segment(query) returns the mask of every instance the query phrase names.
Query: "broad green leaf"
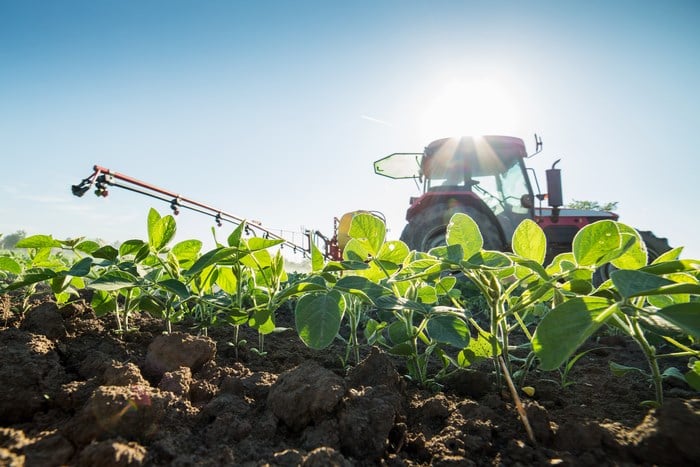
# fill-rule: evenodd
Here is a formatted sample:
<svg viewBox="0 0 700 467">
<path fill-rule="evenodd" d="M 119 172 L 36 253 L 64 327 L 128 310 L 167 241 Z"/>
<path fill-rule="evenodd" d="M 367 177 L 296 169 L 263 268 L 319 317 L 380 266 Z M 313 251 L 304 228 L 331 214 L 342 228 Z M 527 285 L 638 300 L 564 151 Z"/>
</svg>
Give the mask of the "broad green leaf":
<svg viewBox="0 0 700 467">
<path fill-rule="evenodd" d="M 322 270 L 324 266 L 324 258 L 322 253 L 316 245 L 312 241 L 311 246 L 311 268 L 312 272 L 318 272 Z"/>
<path fill-rule="evenodd" d="M 387 328 L 387 332 L 390 340 L 393 344 L 398 344 L 403 343 L 409 341 L 412 337 L 411 333 L 407 329 L 405 324 L 401 321 L 392 321 Z"/>
<path fill-rule="evenodd" d="M 18 275 L 22 272 L 22 267 L 16 261 L 9 257 L 4 256 L 0 256 L 0 270 L 4 270 L 13 274 Z"/>
<path fill-rule="evenodd" d="M 609 368 L 614 376 L 618 377 L 622 377 L 631 374 L 640 374 L 646 376 L 648 375 L 640 368 L 623 365 L 617 363 L 609 360 Z"/>
<path fill-rule="evenodd" d="M 399 240 L 392 240 L 384 243 L 380 248 L 377 255 L 377 259 L 383 261 L 392 263 L 396 265 L 401 265 L 409 254 L 410 250 L 404 242 Z"/>
<path fill-rule="evenodd" d="M 392 291 L 364 277 L 358 276 L 345 276 L 338 280 L 334 287 L 335 289 L 345 291 L 361 297 L 368 301 L 373 301 L 382 296 L 391 294 Z"/>
<path fill-rule="evenodd" d="M 326 294 L 312 295 L 306 295 L 300 298 L 295 308 L 295 318 L 296 328 L 300 338 L 309 347 L 318 350 L 328 347 L 335 338 L 338 333 L 345 307 L 345 302 L 341 292 L 331 291 Z"/>
<path fill-rule="evenodd" d="M 243 232 L 245 229 L 246 222 L 244 221 L 237 226 L 227 238 L 227 243 L 229 247 L 233 247 L 237 248 L 241 246 L 241 241 Z"/>
<path fill-rule="evenodd" d="M 101 247 L 97 242 L 89 240 L 85 240 L 87 241 L 82 241 L 75 245 L 75 250 L 90 254 L 96 250 Z"/>
<path fill-rule="evenodd" d="M 33 235 L 20 240 L 16 243 L 15 248 L 59 248 L 62 246 L 60 241 L 56 240 L 50 235 Z"/>
<path fill-rule="evenodd" d="M 482 235 L 477 224 L 469 215 L 462 213 L 457 213 L 452 216 L 447 226 L 446 241 L 447 245 L 461 245 L 464 259 L 472 257 L 477 253 L 482 250 L 484 244 Z"/>
<path fill-rule="evenodd" d="M 374 256 L 370 242 L 365 239 L 361 239 L 351 238 L 346 245 L 343 251 L 343 259 L 350 261 L 361 262 L 367 262 Z"/>
<path fill-rule="evenodd" d="M 186 285 L 179 281 L 175 279 L 165 279 L 157 283 L 158 286 L 174 294 L 183 301 L 190 297 L 189 291 Z"/>
<path fill-rule="evenodd" d="M 197 259 L 202 247 L 202 242 L 199 240 L 193 239 L 189 239 L 180 242 L 173 246 L 172 252 L 179 262 L 181 266 L 186 266 L 193 262 Z"/>
<path fill-rule="evenodd" d="M 698 287 L 696 292 L 680 293 L 673 295 L 668 295 L 648 296 L 647 301 L 653 306 L 660 308 L 666 307 L 676 303 L 685 303 L 690 301 L 690 294 L 693 293 L 700 294 L 700 287 Z M 690 274 L 684 273 L 667 274 L 665 277 L 679 284 L 698 284 L 698 279 Z M 671 288 L 676 286 L 667 286 Z"/>
<path fill-rule="evenodd" d="M 469 340 L 469 345 L 458 353 L 457 360 L 460 367 L 465 368 L 484 359 L 493 358 L 501 354 L 501 348 L 496 338 L 491 334 L 484 331 L 479 331 L 477 338 Z"/>
<path fill-rule="evenodd" d="M 616 223 L 621 233 L 621 241 L 624 245 L 630 238 L 634 239 L 632 245 L 619 257 L 611 261 L 612 265 L 620 269 L 638 269 L 647 265 L 648 259 L 647 248 L 638 231 L 627 225 L 622 223 Z"/>
<path fill-rule="evenodd" d="M 83 277 L 89 274 L 90 272 L 93 261 L 91 257 L 87 257 L 82 259 L 73 265 L 67 273 L 68 275 L 73 276 Z"/>
<path fill-rule="evenodd" d="M 234 273 L 231 268 L 226 267 L 219 269 L 215 282 L 223 291 L 231 295 L 237 294 L 237 285 L 238 281 Z"/>
<path fill-rule="evenodd" d="M 700 360 L 696 360 L 691 364 L 689 365 L 690 369 L 684 376 L 687 383 L 696 391 L 700 391 Z"/>
<path fill-rule="evenodd" d="M 160 252 L 172 239 L 176 232 L 176 222 L 172 215 L 168 215 L 161 217 L 155 209 L 151 208 L 148 217 L 148 242 L 153 252 Z"/>
<path fill-rule="evenodd" d="M 413 348 L 411 344 L 407 342 L 402 342 L 402 343 L 395 345 L 391 347 L 387 350 L 388 353 L 395 356 L 399 356 L 408 357 L 414 354 Z"/>
<path fill-rule="evenodd" d="M 96 290 L 93 295 L 91 302 L 91 306 L 98 317 L 103 316 L 116 310 L 117 302 L 114 294 L 111 294 L 106 291 Z"/>
<path fill-rule="evenodd" d="M 612 304 L 606 299 L 595 297 L 583 297 L 571 299 L 554 308 L 547 314 L 543 318 L 537 327 L 533 336 L 532 345 L 534 351 L 541 361 L 540 368 L 546 371 L 557 369 L 574 354 L 574 352 L 618 310 L 617 304 Z"/>
<path fill-rule="evenodd" d="M 696 272 L 700 271 L 700 260 L 686 259 L 682 260 L 678 260 L 662 262 L 658 262 L 654 261 L 652 264 L 641 269 L 641 271 L 653 274 L 660 275 L 682 272 Z"/>
<path fill-rule="evenodd" d="M 537 264 L 542 265 L 544 262 L 546 252 L 547 242 L 544 232 L 537 223 L 529 219 L 526 219 L 519 224 L 514 233 L 512 239 L 512 246 L 514 253 L 522 257 L 536 262 Z"/>
<path fill-rule="evenodd" d="M 585 226 L 578 232 L 574 238 L 572 247 L 574 256 L 578 265 L 585 266 L 599 266 L 610 260 L 608 255 L 613 252 L 617 251 L 621 245 L 621 237 L 619 229 L 614 221 L 606 220 L 601 220 Z"/>
<path fill-rule="evenodd" d="M 456 244 L 454 245 L 443 245 L 435 247 L 430 249 L 428 253 L 433 257 L 448 262 L 448 263 L 459 264 L 463 261 L 464 257 L 464 251 L 461 245 Z M 425 259 L 421 259 L 414 262 L 429 261 Z"/>
<path fill-rule="evenodd" d="M 658 315 L 666 319 L 676 325 L 689 334 L 691 334 L 697 338 L 700 338 L 700 302 L 692 302 L 675 304 L 657 311 Z"/>
<path fill-rule="evenodd" d="M 576 268 L 576 261 L 574 255 L 570 252 L 562 253 L 557 255 L 546 268 L 546 272 L 551 275 L 565 272 Z"/>
<path fill-rule="evenodd" d="M 676 284 L 674 282 L 666 278 L 651 274 L 638 270 L 618 270 L 611 273 L 611 280 L 623 298 L 628 298 L 636 296 L 642 296 L 654 291 L 664 286 Z"/>
<path fill-rule="evenodd" d="M 358 213 L 352 219 L 348 235 L 353 239 L 361 240 L 366 239 L 372 256 L 377 256 L 385 239 L 386 231 L 386 227 L 383 221 L 377 216 L 367 213 Z"/>
<path fill-rule="evenodd" d="M 472 266 L 478 266 L 481 268 L 499 269 L 511 267 L 513 263 L 510 258 L 505 254 L 497 251 L 482 250 L 471 256 L 467 262 Z"/>
<path fill-rule="evenodd" d="M 185 271 L 185 275 L 190 276 L 197 274 L 207 267 L 229 258 L 238 252 L 238 248 L 226 247 L 219 247 L 209 251 L 200 257 L 189 270 Z"/>
<path fill-rule="evenodd" d="M 273 318 L 273 313 L 269 310 L 259 310 L 254 312 L 250 318 L 249 323 L 250 327 L 257 330 L 261 334 L 266 335 L 271 333 L 275 331 L 276 327 Z"/>
<path fill-rule="evenodd" d="M 389 295 L 385 296 L 381 296 L 375 300 L 375 304 L 379 309 L 388 310 L 401 311 L 405 309 L 411 309 L 423 313 L 427 312 L 426 306 L 418 302 L 400 297 L 397 297 L 393 295 Z"/>
<path fill-rule="evenodd" d="M 12 283 L 6 287 L 6 290 L 15 290 L 25 286 L 53 279 L 57 274 L 55 271 L 49 268 L 32 268 L 32 269 L 25 271 L 18 280 Z"/>
<path fill-rule="evenodd" d="M 431 338 L 438 342 L 447 344 L 459 348 L 464 348 L 469 344 L 470 338 L 469 330 L 465 321 L 461 318 L 452 314 L 445 314 L 431 317 L 427 325 L 427 330 Z"/>
<path fill-rule="evenodd" d="M 128 272 L 114 270 L 116 271 L 109 271 L 93 281 L 89 284 L 89 288 L 106 291 L 114 291 L 126 288 L 135 287 L 139 285 L 139 282 L 137 278 Z"/>
<path fill-rule="evenodd" d="M 147 243 L 141 240 L 137 239 L 131 239 L 122 243 L 119 247 L 119 254 L 122 258 L 131 255 L 137 256 L 141 256 L 140 254 L 145 248 L 147 251 Z"/>
<path fill-rule="evenodd" d="M 453 289 L 457 281 L 456 277 L 452 276 L 446 276 L 439 279 L 435 286 L 436 291 L 439 295 L 443 295 L 449 293 L 449 291 Z"/>
<path fill-rule="evenodd" d="M 662 263 L 665 262 L 678 260 L 683 249 L 683 247 L 676 247 L 659 255 L 656 259 L 653 260 L 652 264 Z"/>
<path fill-rule="evenodd" d="M 285 242 L 281 239 L 272 239 L 261 237 L 253 237 L 248 239 L 247 240 L 248 250 L 252 252 L 264 250 Z"/>
<path fill-rule="evenodd" d="M 424 285 L 418 289 L 417 293 L 417 297 L 419 301 L 425 304 L 435 304 L 438 300 L 438 296 L 435 287 L 428 285 Z"/>
</svg>

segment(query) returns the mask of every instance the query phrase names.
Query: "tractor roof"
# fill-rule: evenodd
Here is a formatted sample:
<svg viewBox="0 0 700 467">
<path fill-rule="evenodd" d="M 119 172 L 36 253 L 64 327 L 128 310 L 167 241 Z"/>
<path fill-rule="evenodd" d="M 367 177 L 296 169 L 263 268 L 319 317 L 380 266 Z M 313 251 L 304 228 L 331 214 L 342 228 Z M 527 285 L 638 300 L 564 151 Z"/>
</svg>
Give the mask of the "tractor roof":
<svg viewBox="0 0 700 467">
<path fill-rule="evenodd" d="M 522 139 L 508 136 L 486 135 L 488 136 L 462 137 L 456 137 L 440 139 L 432 142 L 425 148 L 422 163 L 422 171 L 425 177 L 432 179 L 447 178 L 449 174 L 455 171 L 466 172 L 473 177 L 495 175 L 504 172 L 520 159 L 528 156 Z"/>
</svg>

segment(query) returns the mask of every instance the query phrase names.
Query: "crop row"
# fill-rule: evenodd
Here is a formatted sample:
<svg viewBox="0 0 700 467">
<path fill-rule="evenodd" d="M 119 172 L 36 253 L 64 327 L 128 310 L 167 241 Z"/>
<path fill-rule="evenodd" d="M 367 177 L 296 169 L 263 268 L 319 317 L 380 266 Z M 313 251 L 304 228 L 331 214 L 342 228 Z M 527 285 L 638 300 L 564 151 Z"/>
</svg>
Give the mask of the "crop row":
<svg viewBox="0 0 700 467">
<path fill-rule="evenodd" d="M 171 245 L 177 227 L 173 217 L 150 210 L 147 222 L 148 240 L 128 240 L 116 248 L 81 239 L 57 240 L 47 235 L 28 236 L 16 245 L 27 253 L 0 255 L 0 294 L 16 290 L 29 299 L 40 282 L 49 284 L 59 304 L 68 303 L 83 288 L 93 289 L 92 306 L 98 315 L 113 314 L 118 332 L 129 332 L 131 315 L 144 311 L 162 318 L 168 333 L 172 324 L 188 316 L 205 334 L 210 326 L 233 325 L 236 349 L 241 325 L 256 329 L 259 339 L 255 350 L 264 354 L 264 336 L 279 330 L 274 316 L 286 302 L 293 305 L 296 331 L 303 342 L 312 349 L 327 349 L 337 338 L 345 342 L 345 353 L 339 356 L 346 364 L 359 361 L 362 346 L 376 345 L 405 360 L 409 378 L 424 386 L 438 385 L 441 377 L 487 359 L 492 360 L 498 382 L 522 381 L 534 369 L 560 372 L 562 385 L 571 366 L 580 358 L 579 348 L 596 333 L 607 328 L 631 337 L 643 351 L 649 367 L 645 370 L 610 363 L 614 372 L 643 371 L 654 385 L 654 405 L 663 404 L 663 380 L 673 376 L 700 391 L 700 260 L 680 259 L 681 247 L 665 253 L 648 265 L 646 247 L 637 231 L 622 223 L 605 220 L 586 226 L 576 235 L 571 252 L 558 255 L 545 266 L 546 238 L 539 225 L 529 220 L 522 221 L 512 237 L 512 254 L 485 250 L 477 224 L 466 214 L 455 214 L 448 225 L 446 245 L 424 252 L 410 251 L 402 241 L 387 241 L 384 222 L 368 213 L 354 217 L 342 261 L 328 261 L 312 246 L 311 273 L 290 277 L 285 270 L 283 256 L 273 248 L 281 241 L 247 236 L 245 222 L 234 229 L 225 242 L 204 253 L 200 240 L 187 240 Z M 671 367 L 662 372 L 659 360 L 672 357 L 688 359 L 686 370 Z M 478 313 L 467 291 L 476 290 L 485 311 Z M 595 272 L 603 267 L 612 273 L 601 283 Z"/>
</svg>

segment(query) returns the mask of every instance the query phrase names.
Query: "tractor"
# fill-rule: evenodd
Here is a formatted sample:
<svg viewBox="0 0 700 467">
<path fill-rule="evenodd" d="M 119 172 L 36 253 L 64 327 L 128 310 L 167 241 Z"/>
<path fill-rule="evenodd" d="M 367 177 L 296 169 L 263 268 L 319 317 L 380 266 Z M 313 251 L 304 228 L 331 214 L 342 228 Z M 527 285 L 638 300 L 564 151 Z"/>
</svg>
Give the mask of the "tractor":
<svg viewBox="0 0 700 467">
<path fill-rule="evenodd" d="M 611 212 L 562 208 L 563 196 L 560 170 L 556 168 L 558 160 L 546 172 L 547 194 L 540 193 L 539 184 L 533 170 L 526 167 L 525 160 L 542 151 L 542 140 L 535 135 L 536 151 L 528 156 L 523 140 L 517 137 L 489 135 L 485 136 L 444 138 L 431 142 L 422 153 L 395 153 L 373 162 L 376 174 L 395 179 L 413 179 L 422 184 L 422 195 L 411 198 L 406 215 L 407 223 L 400 237 L 412 250 L 424 251 L 445 244 L 446 229 L 452 214 L 465 212 L 477 223 L 483 236 L 485 249 L 507 251 L 511 248 L 510 241 L 516 226 L 525 219 L 532 219 L 541 226 L 547 237 L 547 262 L 559 253 L 571 251 L 573 238 L 582 227 L 593 222 L 606 219 L 617 220 L 619 215 Z M 646 244 L 650 261 L 670 248 L 666 239 L 658 238 L 648 231 L 640 231 L 641 236 Z M 547 207 L 541 207 L 546 199 Z"/>
</svg>

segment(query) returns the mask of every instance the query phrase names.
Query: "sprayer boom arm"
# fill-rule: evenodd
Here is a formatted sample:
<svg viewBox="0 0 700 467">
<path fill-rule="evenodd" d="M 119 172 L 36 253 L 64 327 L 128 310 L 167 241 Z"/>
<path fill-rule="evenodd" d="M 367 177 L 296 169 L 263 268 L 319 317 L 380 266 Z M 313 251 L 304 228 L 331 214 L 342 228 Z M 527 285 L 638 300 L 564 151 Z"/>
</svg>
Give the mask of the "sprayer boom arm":
<svg viewBox="0 0 700 467">
<path fill-rule="evenodd" d="M 157 199 L 170 204 L 173 214 L 177 215 L 180 208 L 188 209 L 214 218 L 219 227 L 224 221 L 237 225 L 246 222 L 246 233 L 271 239 L 280 240 L 295 252 L 299 252 L 308 257 L 311 251 L 311 243 L 317 238 L 323 239 L 319 232 L 311 231 L 304 232 L 308 245 L 299 245 L 271 231 L 256 223 L 247 222 L 244 219 L 214 207 L 199 202 L 120 173 L 100 166 L 96 165 L 93 168 L 93 173 L 78 184 L 72 186 L 72 193 L 76 196 L 81 197 L 94 186 L 96 195 L 104 197 L 108 195 L 107 185 L 120 188 Z"/>
</svg>

